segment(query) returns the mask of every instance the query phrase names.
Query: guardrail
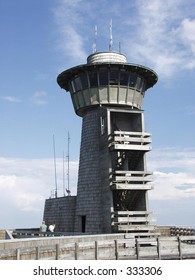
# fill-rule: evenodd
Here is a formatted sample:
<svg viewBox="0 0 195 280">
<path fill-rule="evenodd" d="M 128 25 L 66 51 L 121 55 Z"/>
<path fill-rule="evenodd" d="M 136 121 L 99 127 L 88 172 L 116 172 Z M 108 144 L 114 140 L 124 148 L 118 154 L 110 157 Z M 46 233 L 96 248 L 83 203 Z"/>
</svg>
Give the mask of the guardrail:
<svg viewBox="0 0 195 280">
<path fill-rule="evenodd" d="M 30 238 L 47 237 L 54 237 L 54 236 L 56 237 L 61 236 L 74 235 L 74 233 L 57 232 L 53 232 L 53 233 L 49 231 L 44 232 L 40 232 L 39 230 L 30 231 L 28 230 L 24 231 L 26 230 L 13 230 L 12 233 L 12 237 L 15 239 L 26 238 Z"/>
<path fill-rule="evenodd" d="M 114 142 L 117 143 L 134 144 L 138 144 L 143 145 L 151 143 L 151 139 L 149 138 L 151 135 L 151 134 L 144 132 L 138 132 L 120 131 L 114 131 L 114 133 L 109 135 L 109 139 L 108 137 L 109 143 L 113 144 L 112 143 Z"/>
<path fill-rule="evenodd" d="M 117 238 L 112 239 L 107 236 L 98 240 L 98 235 L 92 241 L 89 237 L 82 237 L 75 242 L 73 238 L 69 239 L 63 237 L 59 238 L 53 237 L 43 238 L 39 238 L 40 244 L 37 240 L 36 246 L 33 245 L 33 239 L 29 239 L 25 246 L 23 243 L 20 247 L 15 244 L 15 248 L 7 248 L 0 251 L 0 260 L 28 260 L 32 259 L 37 260 L 95 260 L 99 259 L 110 260 L 117 259 L 115 260 L 134 259 L 146 259 L 150 260 L 157 259 L 195 259 L 195 236 L 162 237 L 155 237 L 155 235 L 150 237 L 136 237 L 126 234 L 128 235 L 122 235 Z M 47 240 L 44 245 L 43 240 Z M 25 244 L 26 239 L 22 240 Z M 21 244 L 21 238 L 18 242 Z"/>
<path fill-rule="evenodd" d="M 108 146 L 112 149 L 117 149 L 138 150 L 136 149 L 140 150 L 147 151 L 151 150 L 151 147 L 147 145 L 151 143 L 150 137 L 150 134 L 145 132 L 136 132 L 118 131 L 114 131 L 112 135 L 111 133 L 108 137 Z"/>
<path fill-rule="evenodd" d="M 149 222 L 154 221 L 152 218 L 149 218 L 149 214 L 153 212 L 145 211 L 115 211 L 111 213 L 111 224 L 113 231 L 117 232 L 121 231 L 124 232 L 141 231 L 149 231 L 154 230 L 154 226 L 153 225 L 149 225 Z M 150 232 L 149 235 L 151 234 Z"/>
</svg>

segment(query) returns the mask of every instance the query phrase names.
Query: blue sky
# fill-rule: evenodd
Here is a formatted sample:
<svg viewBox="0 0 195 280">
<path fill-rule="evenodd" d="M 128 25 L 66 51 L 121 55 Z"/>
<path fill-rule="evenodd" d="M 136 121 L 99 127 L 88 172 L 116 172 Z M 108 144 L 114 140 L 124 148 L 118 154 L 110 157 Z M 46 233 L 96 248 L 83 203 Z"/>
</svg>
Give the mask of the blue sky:
<svg viewBox="0 0 195 280">
<path fill-rule="evenodd" d="M 111 18 L 113 23 L 113 49 L 117 51 L 120 42 L 122 51 L 127 57 L 129 63 L 141 64 L 151 68 L 158 73 L 159 79 L 158 83 L 146 93 L 144 103 L 146 130 L 152 134 L 153 145 L 153 151 L 148 154 L 148 169 L 154 172 L 154 190 L 149 193 L 150 208 L 155 211 L 156 223 L 162 225 L 187 225 L 195 227 L 195 125 L 195 17 L 195 4 L 193 0 L 186 1 L 182 0 L 152 0 L 148 1 L 140 0 L 101 0 L 97 1 L 83 0 L 22 0 L 18 1 L 6 0 L 1 0 L 0 5 L 0 126 L 1 131 L 0 148 L 0 228 L 27 227 L 38 227 L 42 219 L 44 199 L 49 197 L 54 187 L 53 146 L 52 139 L 55 134 L 59 196 L 62 195 L 62 155 L 67 153 L 67 134 L 70 133 L 70 148 L 71 170 L 70 175 L 72 195 L 76 192 L 81 126 L 81 118 L 75 115 L 69 94 L 59 88 L 56 82 L 56 77 L 61 71 L 86 62 L 87 56 L 91 54 L 94 40 L 94 25 L 98 26 L 97 51 L 107 51 L 109 44 L 109 23 Z"/>
</svg>

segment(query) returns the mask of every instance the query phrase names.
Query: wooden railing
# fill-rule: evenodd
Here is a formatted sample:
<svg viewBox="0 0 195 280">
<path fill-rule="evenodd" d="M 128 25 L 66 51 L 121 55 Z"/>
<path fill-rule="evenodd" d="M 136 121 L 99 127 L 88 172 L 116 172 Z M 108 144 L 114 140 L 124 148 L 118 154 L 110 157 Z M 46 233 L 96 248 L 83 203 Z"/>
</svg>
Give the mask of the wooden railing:
<svg viewBox="0 0 195 280">
<path fill-rule="evenodd" d="M 149 237 L 139 237 L 135 238 L 135 236 L 126 234 L 122 239 L 92 240 L 94 241 L 83 240 L 79 242 L 67 242 L 67 239 L 63 242 L 56 239 L 56 244 L 48 244 L 43 246 L 40 241 L 40 245 L 33 247 L 33 241 L 30 245 L 16 248 L 0 250 L 0 260 L 23 260 L 27 259 L 58 260 L 93 260 L 102 259 L 110 260 L 115 259 L 120 260 L 129 259 L 147 259 L 151 260 L 156 259 L 195 259 L 195 236 L 162 237 L 152 235 Z M 52 238 L 52 243 L 55 241 Z"/>
</svg>

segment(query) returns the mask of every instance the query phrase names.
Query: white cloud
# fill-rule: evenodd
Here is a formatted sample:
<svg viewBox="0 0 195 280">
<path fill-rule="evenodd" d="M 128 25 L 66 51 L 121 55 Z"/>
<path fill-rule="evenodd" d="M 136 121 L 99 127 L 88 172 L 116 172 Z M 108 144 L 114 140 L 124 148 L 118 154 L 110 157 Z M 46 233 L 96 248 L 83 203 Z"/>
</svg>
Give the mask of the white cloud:
<svg viewBox="0 0 195 280">
<path fill-rule="evenodd" d="M 68 62 L 74 65 L 81 63 L 85 63 L 88 55 L 85 50 L 86 48 L 85 43 L 92 45 L 93 38 L 89 38 L 93 36 L 93 29 L 96 24 L 101 24 L 98 28 L 98 38 L 97 47 L 98 51 L 102 51 L 99 46 L 105 43 L 100 41 L 99 36 L 103 41 L 107 35 L 108 42 L 109 30 L 109 22 L 112 17 L 113 21 L 113 34 L 114 48 L 117 44 L 116 41 L 122 41 L 122 48 L 131 62 L 143 64 L 153 68 L 160 76 L 165 78 L 170 77 L 178 71 L 186 69 L 195 69 L 195 21 L 191 8 L 193 1 L 189 0 L 188 2 L 181 0 L 152 0 L 148 1 L 142 0 L 137 0 L 132 3 L 128 1 L 121 2 L 113 1 L 112 5 L 106 1 L 101 1 L 101 5 L 92 1 L 85 1 L 77 0 L 73 1 L 65 0 L 60 0 L 54 12 L 54 18 L 60 35 L 58 45 L 61 52 Z"/>
<path fill-rule="evenodd" d="M 182 20 L 181 24 L 176 31 L 181 40 L 186 48 L 186 52 L 188 49 L 188 58 L 186 61 L 186 65 L 184 65 L 184 68 L 194 69 L 195 67 L 195 19 L 184 18 L 186 19 Z"/>
<path fill-rule="evenodd" d="M 154 189 L 149 194 L 150 199 L 157 200 L 180 200 L 195 197 L 195 176 L 194 172 L 195 166 L 195 149 L 164 148 L 152 152 L 148 160 L 148 165 L 150 169 L 154 171 Z"/>
<path fill-rule="evenodd" d="M 148 154 L 148 169 L 154 171 L 154 189 L 149 192 L 149 203 L 150 209 L 155 211 L 156 224 L 167 225 L 190 226 L 195 227 L 194 217 L 195 207 L 195 172 L 194 174 L 195 166 L 195 148 L 190 148 L 186 149 L 169 147 L 167 148 L 157 149 Z"/>
<path fill-rule="evenodd" d="M 82 29 L 82 25 L 81 4 L 83 11 L 85 5 L 84 5 L 83 1 L 79 0 L 61 0 L 54 10 L 54 18 L 56 25 L 58 28 L 59 38 L 58 43 L 58 47 L 63 56 L 71 59 L 71 63 L 82 63 L 86 61 L 87 54 L 86 54 L 84 46 L 84 38 L 81 31 Z"/>
<path fill-rule="evenodd" d="M 13 96 L 2 96 L 1 98 L 6 101 L 13 103 L 20 103 L 21 101 L 21 100 Z"/>
<path fill-rule="evenodd" d="M 166 1 L 156 0 L 147 1 L 141 0 L 137 0 L 137 11 L 136 20 L 137 24 L 131 38 L 132 42 L 131 43 L 127 41 L 128 46 L 126 46 L 129 55 L 136 61 L 148 64 L 152 67 L 162 76 L 170 76 L 177 71 L 182 69 L 189 68 L 194 69 L 195 65 L 194 40 L 195 27 L 194 20 L 187 19 L 190 9 L 188 13 L 183 8 L 184 2 L 179 0 Z M 188 3 L 189 7 L 190 3 Z"/>
<path fill-rule="evenodd" d="M 30 101 L 35 105 L 39 105 L 38 106 L 47 104 L 47 100 L 46 99 L 47 95 L 46 92 L 42 91 L 39 91 L 35 92 L 31 98 L 30 97 Z"/>
<path fill-rule="evenodd" d="M 0 228 L 5 227 L 15 214 L 16 213 L 20 213 L 20 219 L 14 221 L 14 225 L 11 226 L 16 228 L 18 223 L 24 226 L 31 223 L 34 224 L 38 223 L 42 219 L 44 203 L 45 199 L 49 198 L 55 187 L 54 176 L 54 166 L 53 159 L 34 159 L 12 158 L 0 158 L 0 185 L 1 201 L 4 202 L 0 204 L 0 213 L 6 213 L 6 215 L 1 215 Z M 72 195 L 76 195 L 77 174 L 78 166 L 77 162 L 70 162 L 70 187 Z M 61 159 L 56 159 L 57 163 L 57 174 L 58 192 L 58 196 L 63 196 L 63 183 L 62 164 Z M 24 218 L 27 212 L 29 216 L 35 215 L 35 220 L 27 221 Z M 65 181 L 65 185 L 67 185 L 67 178 Z M 37 216 L 39 220 L 36 222 Z"/>
<path fill-rule="evenodd" d="M 154 174 L 154 178 L 155 190 L 150 193 L 150 198 L 154 200 L 168 200 L 166 199 L 173 200 L 184 199 L 194 197 L 195 200 L 195 176 L 191 174 L 179 172 L 175 173 L 169 172 L 170 173 L 160 172 L 155 172 Z"/>
<path fill-rule="evenodd" d="M 181 22 L 180 30 L 178 30 L 185 44 L 188 45 L 193 53 L 194 55 L 195 51 L 195 19 L 191 19 L 187 18 Z"/>
<path fill-rule="evenodd" d="M 0 158 L 0 188 L 1 198 L 0 213 L 7 213 L 3 215 L 0 224 L 0 228 L 7 224 L 4 219 L 11 221 L 15 213 L 19 213 L 14 222 L 16 227 L 19 223 L 23 226 L 34 224 L 38 224 L 41 220 L 43 213 L 44 201 L 51 195 L 51 191 L 55 190 L 54 169 L 54 164 L 53 159 L 34 159 L 12 158 Z M 149 203 L 162 205 L 164 202 L 164 208 L 169 202 L 180 203 L 181 207 L 185 201 L 195 199 L 195 176 L 194 172 L 195 166 L 195 149 L 164 148 L 152 151 L 148 157 L 148 170 L 154 171 L 154 190 L 149 192 Z M 76 194 L 77 179 L 78 173 L 78 162 L 70 162 L 70 186 L 72 195 Z M 58 196 L 63 196 L 63 168 L 62 160 L 57 158 L 57 172 Z M 26 217 L 34 215 L 34 217 L 27 224 Z M 67 168 L 65 165 L 65 175 L 66 179 L 65 184 L 67 187 Z M 172 212 L 171 208 L 166 212 Z M 184 217 L 180 217 L 182 223 Z M 157 213 L 158 215 L 158 206 L 156 206 Z M 166 224 L 166 217 L 164 217 L 165 222 Z"/>
<path fill-rule="evenodd" d="M 174 172 L 175 171 L 184 171 L 188 173 L 194 173 L 195 163 L 195 148 L 189 148 L 169 147 L 164 147 L 161 149 L 155 149 L 149 154 L 148 155 L 148 164 L 150 169 L 156 171 L 166 171 L 166 170 Z"/>
</svg>

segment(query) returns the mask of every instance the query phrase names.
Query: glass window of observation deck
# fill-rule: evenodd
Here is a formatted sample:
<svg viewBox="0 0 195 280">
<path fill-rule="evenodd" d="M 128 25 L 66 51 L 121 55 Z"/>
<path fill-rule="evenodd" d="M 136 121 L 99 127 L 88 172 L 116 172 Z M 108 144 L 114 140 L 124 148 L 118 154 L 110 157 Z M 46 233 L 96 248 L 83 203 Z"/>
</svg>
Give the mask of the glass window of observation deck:
<svg viewBox="0 0 195 280">
<path fill-rule="evenodd" d="M 145 83 L 144 79 L 139 77 L 138 80 L 137 86 L 138 90 L 140 90 L 142 92 L 146 91 L 145 90 Z"/>
<path fill-rule="evenodd" d="M 89 72 L 88 75 L 89 75 L 90 87 L 97 87 L 98 85 L 97 72 L 95 71 L 91 72 Z"/>
<path fill-rule="evenodd" d="M 138 75 L 137 80 L 137 89 L 140 90 L 141 90 L 142 86 L 142 80 Z"/>
<path fill-rule="evenodd" d="M 132 73 L 130 74 L 129 87 L 135 87 L 137 80 L 137 74 L 136 73 Z"/>
<path fill-rule="evenodd" d="M 76 91 L 80 91 L 82 88 L 80 78 L 77 76 L 74 80 L 75 89 Z"/>
<path fill-rule="evenodd" d="M 69 81 L 68 86 L 69 84 L 69 91 L 71 92 L 75 92 L 73 81 L 71 81 L 73 80 Z"/>
<path fill-rule="evenodd" d="M 100 68 L 99 71 L 99 82 L 100 86 L 103 86 L 108 85 L 108 69 L 106 68 Z"/>
<path fill-rule="evenodd" d="M 142 92 L 143 93 L 144 93 L 146 89 L 146 85 L 145 81 L 143 81 Z"/>
<path fill-rule="evenodd" d="M 119 71 L 118 67 L 112 67 L 110 70 L 110 75 L 109 84 L 112 85 L 118 85 L 119 79 Z"/>
<path fill-rule="evenodd" d="M 89 87 L 88 82 L 87 73 L 83 73 L 81 74 L 80 75 L 81 82 L 82 86 L 82 89 L 85 89 Z"/>
<path fill-rule="evenodd" d="M 127 69 L 121 69 L 120 72 L 120 85 L 122 85 L 127 86 L 128 84 L 129 71 L 128 73 L 126 70 Z"/>
</svg>

